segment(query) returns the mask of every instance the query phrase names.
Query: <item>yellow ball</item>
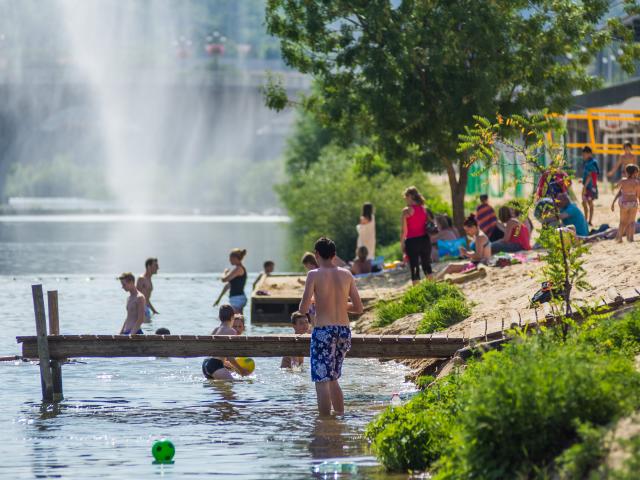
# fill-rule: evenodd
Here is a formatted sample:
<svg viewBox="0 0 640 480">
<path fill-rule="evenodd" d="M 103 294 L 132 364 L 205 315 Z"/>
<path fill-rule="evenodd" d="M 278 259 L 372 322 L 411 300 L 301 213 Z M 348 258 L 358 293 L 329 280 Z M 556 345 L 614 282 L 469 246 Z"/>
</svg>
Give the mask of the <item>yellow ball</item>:
<svg viewBox="0 0 640 480">
<path fill-rule="evenodd" d="M 238 364 L 243 368 L 247 370 L 249 373 L 253 373 L 255 369 L 255 363 L 253 359 L 248 357 L 236 357 L 235 359 Z"/>
</svg>

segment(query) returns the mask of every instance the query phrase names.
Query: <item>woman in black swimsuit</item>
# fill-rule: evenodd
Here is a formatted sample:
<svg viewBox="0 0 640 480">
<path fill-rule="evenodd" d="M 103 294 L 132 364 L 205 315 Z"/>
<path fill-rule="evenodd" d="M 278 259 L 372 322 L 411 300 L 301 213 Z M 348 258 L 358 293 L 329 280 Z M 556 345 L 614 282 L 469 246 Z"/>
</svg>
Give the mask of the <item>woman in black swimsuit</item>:
<svg viewBox="0 0 640 480">
<path fill-rule="evenodd" d="M 229 303 L 234 309 L 236 313 L 242 313 L 243 309 L 247 302 L 247 298 L 244 292 L 247 276 L 247 271 L 241 262 L 247 253 L 246 249 L 242 249 L 234 248 L 229 255 L 229 261 L 233 267 L 231 270 L 227 269 L 223 272 L 222 281 L 227 283 L 213 306 L 217 306 L 226 292 L 229 291 Z"/>
</svg>

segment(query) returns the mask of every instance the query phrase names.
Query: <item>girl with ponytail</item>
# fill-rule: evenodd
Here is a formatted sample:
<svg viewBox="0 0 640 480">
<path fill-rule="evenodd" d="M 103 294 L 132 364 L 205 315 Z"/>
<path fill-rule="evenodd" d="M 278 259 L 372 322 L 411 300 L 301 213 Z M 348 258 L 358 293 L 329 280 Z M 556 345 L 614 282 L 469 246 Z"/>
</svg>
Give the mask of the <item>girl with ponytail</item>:
<svg viewBox="0 0 640 480">
<path fill-rule="evenodd" d="M 214 307 L 218 305 L 225 294 L 229 290 L 229 303 L 233 308 L 236 314 L 243 314 L 243 309 L 247 302 L 247 298 L 244 292 L 247 276 L 247 272 L 242 262 L 247 253 L 246 249 L 234 248 L 229 255 L 229 261 L 233 268 L 224 270 L 222 280 L 225 284 L 223 290 L 214 304 Z"/>
</svg>

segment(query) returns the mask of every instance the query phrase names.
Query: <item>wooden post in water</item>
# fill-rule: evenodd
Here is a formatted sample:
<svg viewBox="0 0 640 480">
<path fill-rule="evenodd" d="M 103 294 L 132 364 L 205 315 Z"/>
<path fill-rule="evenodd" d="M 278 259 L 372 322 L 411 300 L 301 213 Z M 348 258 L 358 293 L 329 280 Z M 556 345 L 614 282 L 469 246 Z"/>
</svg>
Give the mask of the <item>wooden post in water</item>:
<svg viewBox="0 0 640 480">
<path fill-rule="evenodd" d="M 42 285 L 32 285 L 32 292 L 34 308 L 36 328 L 38 353 L 40 366 L 41 382 L 43 401 L 48 402 L 53 401 L 53 382 L 50 361 L 47 333 L 43 292 Z"/>
<path fill-rule="evenodd" d="M 60 335 L 58 303 L 58 291 L 47 291 L 49 324 L 49 335 Z M 53 401 L 59 401 L 63 399 L 62 374 L 61 368 L 62 366 L 61 361 L 57 360 L 51 360 L 51 368 L 53 384 Z"/>
</svg>

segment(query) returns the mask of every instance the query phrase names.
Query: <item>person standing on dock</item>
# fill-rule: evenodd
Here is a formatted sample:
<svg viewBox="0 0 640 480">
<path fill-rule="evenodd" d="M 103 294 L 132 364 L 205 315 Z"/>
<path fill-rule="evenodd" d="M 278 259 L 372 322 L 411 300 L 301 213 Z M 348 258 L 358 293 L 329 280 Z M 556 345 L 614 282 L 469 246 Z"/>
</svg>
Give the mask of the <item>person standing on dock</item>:
<svg viewBox="0 0 640 480">
<path fill-rule="evenodd" d="M 145 314 L 145 323 L 150 323 L 152 314 L 158 314 L 158 312 L 151 303 L 151 297 L 153 290 L 152 276 L 158 272 L 159 267 L 157 258 L 148 258 L 145 262 L 145 273 L 139 277 L 136 284 L 136 288 L 146 297 Z"/>
<path fill-rule="evenodd" d="M 344 401 L 343 394 L 338 382 L 344 359 L 351 346 L 351 335 L 349 319 L 349 313 L 359 314 L 363 313 L 363 305 L 356 286 L 354 277 L 349 270 L 335 266 L 336 246 L 332 240 L 322 237 L 315 244 L 315 256 L 319 267 L 308 272 L 304 291 L 299 310 L 303 314 L 307 314 L 315 297 L 316 316 L 311 338 L 310 359 L 312 380 L 315 384 L 319 412 L 321 416 L 331 415 L 331 410 L 340 415 L 344 414 Z"/>
<path fill-rule="evenodd" d="M 136 288 L 135 277 L 131 272 L 125 272 L 120 275 L 118 279 L 120 280 L 123 290 L 129 293 L 126 306 L 127 315 L 124 323 L 120 331 L 122 335 L 140 334 L 144 333 L 141 328 L 145 318 L 145 311 L 146 301 L 145 296 Z"/>
<path fill-rule="evenodd" d="M 226 284 L 219 296 L 215 302 L 214 307 L 219 305 L 220 301 L 227 291 L 229 291 L 229 303 L 234 309 L 236 313 L 243 314 L 243 309 L 247 302 L 247 298 L 244 291 L 247 279 L 247 272 L 242 262 L 247 253 L 246 249 L 235 248 L 230 252 L 229 261 L 233 267 L 231 270 L 227 269 L 224 270 L 222 280 Z"/>
</svg>

